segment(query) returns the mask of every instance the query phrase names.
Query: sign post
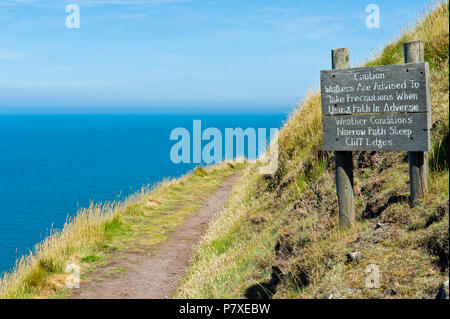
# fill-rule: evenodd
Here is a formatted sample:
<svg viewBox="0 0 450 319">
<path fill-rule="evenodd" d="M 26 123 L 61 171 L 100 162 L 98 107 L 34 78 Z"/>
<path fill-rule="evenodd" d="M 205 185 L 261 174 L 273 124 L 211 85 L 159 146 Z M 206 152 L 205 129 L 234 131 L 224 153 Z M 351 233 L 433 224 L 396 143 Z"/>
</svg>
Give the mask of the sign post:
<svg viewBox="0 0 450 319">
<path fill-rule="evenodd" d="M 345 228 L 350 227 L 354 222 L 355 217 L 354 208 L 353 172 L 353 166 L 352 151 L 337 151 L 333 154 L 335 155 L 336 187 L 338 199 L 339 213 L 339 226 Z M 347 69 L 350 65 L 350 60 L 349 51 L 346 47 L 332 50 L 332 69 Z"/>
<path fill-rule="evenodd" d="M 409 151 L 411 189 L 411 206 L 415 204 L 426 188 L 427 173 L 426 154 L 430 147 L 431 111 L 429 73 L 429 65 L 423 62 L 423 43 L 419 41 L 405 42 L 405 64 L 355 68 L 349 68 L 349 56 L 348 49 L 332 49 L 332 70 L 321 71 L 321 86 L 323 141 L 323 150 L 335 152 L 336 174 L 336 184 L 339 208 L 339 226 L 350 227 L 354 221 L 353 170 L 352 151 Z"/>
<path fill-rule="evenodd" d="M 410 180 L 410 202 L 413 207 L 417 204 L 420 197 L 422 197 L 427 188 L 428 170 L 427 154 L 424 152 L 416 152 L 412 151 L 408 153 Z M 424 47 L 422 41 L 413 41 L 404 43 L 404 58 L 406 63 L 424 62 Z"/>
</svg>

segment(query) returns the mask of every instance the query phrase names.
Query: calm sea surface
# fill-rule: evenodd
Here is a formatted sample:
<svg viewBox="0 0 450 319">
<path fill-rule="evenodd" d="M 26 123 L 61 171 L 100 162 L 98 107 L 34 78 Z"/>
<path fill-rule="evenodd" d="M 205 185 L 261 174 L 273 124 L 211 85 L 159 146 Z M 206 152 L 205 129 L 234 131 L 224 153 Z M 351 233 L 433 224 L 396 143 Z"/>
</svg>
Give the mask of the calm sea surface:
<svg viewBox="0 0 450 319">
<path fill-rule="evenodd" d="M 202 120 L 202 128 L 215 127 L 224 132 L 224 128 L 279 128 L 286 117 L 285 112 L 270 114 L 257 114 L 172 115 L 157 114 L 135 115 L 0 115 L 0 273 L 11 269 L 17 258 L 26 253 L 47 234 L 51 226 L 60 230 L 68 215 L 74 215 L 78 208 L 88 206 L 91 201 L 95 202 L 116 200 L 138 190 L 144 185 L 156 183 L 166 177 L 177 177 L 192 169 L 196 164 L 173 164 L 170 159 L 170 149 L 177 141 L 170 141 L 170 132 L 177 127 L 183 127 L 192 132 L 193 119 Z"/>
</svg>

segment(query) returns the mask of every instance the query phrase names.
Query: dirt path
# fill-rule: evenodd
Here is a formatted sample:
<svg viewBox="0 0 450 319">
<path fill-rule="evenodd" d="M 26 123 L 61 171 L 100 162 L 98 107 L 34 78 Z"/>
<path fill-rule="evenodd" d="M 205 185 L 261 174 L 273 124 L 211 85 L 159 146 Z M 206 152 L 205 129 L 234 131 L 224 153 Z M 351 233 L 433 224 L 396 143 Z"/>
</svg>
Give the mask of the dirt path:
<svg viewBox="0 0 450 319">
<path fill-rule="evenodd" d="M 128 298 L 136 299 L 171 298 L 184 276 L 193 251 L 193 246 L 204 232 L 214 215 L 222 209 L 228 200 L 232 187 L 239 176 L 238 172 L 225 181 L 200 209 L 185 221 L 165 242 L 160 244 L 149 253 L 121 252 L 115 253 L 108 266 L 100 267 L 82 281 L 80 289 L 75 290 L 70 298 L 81 299 Z"/>
</svg>

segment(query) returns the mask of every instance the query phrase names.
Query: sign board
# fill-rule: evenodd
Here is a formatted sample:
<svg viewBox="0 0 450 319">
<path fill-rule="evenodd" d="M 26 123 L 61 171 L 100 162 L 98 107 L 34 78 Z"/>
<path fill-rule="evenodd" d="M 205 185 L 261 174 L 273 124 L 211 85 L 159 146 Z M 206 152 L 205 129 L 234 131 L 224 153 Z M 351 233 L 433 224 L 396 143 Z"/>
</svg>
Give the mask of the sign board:
<svg viewBox="0 0 450 319">
<path fill-rule="evenodd" d="M 333 151 L 430 151 L 431 110 L 429 76 L 429 68 L 428 63 L 407 63 L 409 64 L 331 70 L 321 71 L 321 84 L 323 143 L 324 150 Z"/>
</svg>

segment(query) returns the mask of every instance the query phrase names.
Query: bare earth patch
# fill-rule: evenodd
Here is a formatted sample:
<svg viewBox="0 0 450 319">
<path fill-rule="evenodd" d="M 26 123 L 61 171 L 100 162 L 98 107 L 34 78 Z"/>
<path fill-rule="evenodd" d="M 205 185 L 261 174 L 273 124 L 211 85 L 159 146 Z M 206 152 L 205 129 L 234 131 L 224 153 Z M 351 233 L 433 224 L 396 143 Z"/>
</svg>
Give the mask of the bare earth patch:
<svg viewBox="0 0 450 319">
<path fill-rule="evenodd" d="M 80 287 L 72 293 L 71 298 L 76 299 L 114 299 L 118 298 L 135 299 L 148 299 L 169 298 L 174 294 L 184 276 L 194 249 L 194 245 L 204 232 L 211 219 L 224 207 L 228 200 L 232 187 L 240 174 L 236 173 L 225 181 L 200 209 L 185 221 L 175 232 L 170 235 L 166 241 L 145 252 L 136 252 L 130 251 L 114 252 L 107 266 L 98 267 L 93 273 L 87 275 L 82 281 Z"/>
</svg>

